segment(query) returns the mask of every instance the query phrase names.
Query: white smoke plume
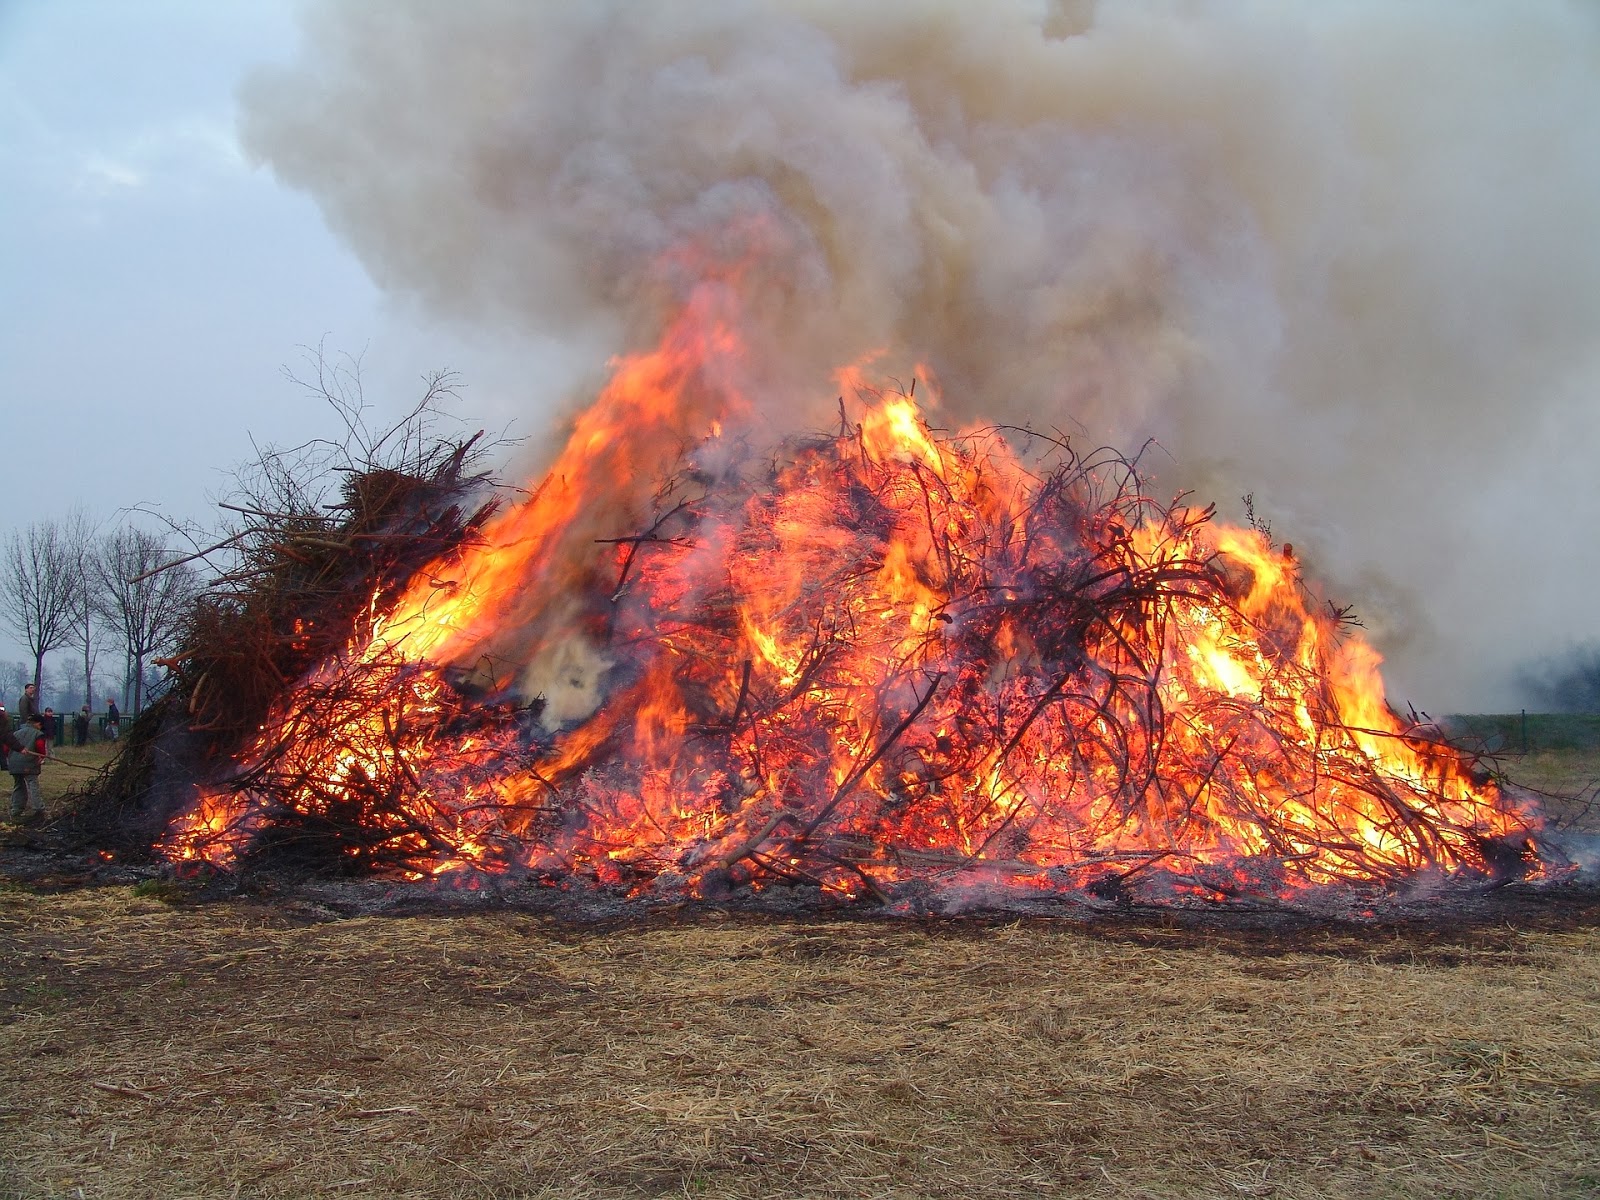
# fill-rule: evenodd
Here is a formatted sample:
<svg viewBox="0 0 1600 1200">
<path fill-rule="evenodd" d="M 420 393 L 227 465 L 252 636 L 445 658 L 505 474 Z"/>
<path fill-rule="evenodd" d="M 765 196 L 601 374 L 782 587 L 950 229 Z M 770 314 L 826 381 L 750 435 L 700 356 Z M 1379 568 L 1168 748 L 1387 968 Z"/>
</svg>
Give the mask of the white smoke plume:
<svg viewBox="0 0 1600 1200">
<path fill-rule="evenodd" d="M 1600 408 L 1592 399 L 1600 361 L 1600 10 L 1584 2 L 1137 0 L 659 0 L 333 0 L 308 10 L 302 62 L 255 78 L 243 92 L 246 144 L 286 182 L 309 191 L 381 284 L 453 320 L 571 338 L 605 352 L 647 345 L 689 267 L 670 254 L 688 241 L 758 265 L 749 304 L 772 413 L 803 414 L 798 395 L 830 403 L 829 371 L 877 349 L 895 375 L 925 361 L 940 379 L 949 426 L 982 416 L 1070 430 L 1079 440 L 1133 448 L 1156 436 L 1160 488 L 1192 487 L 1231 510 L 1245 490 L 1339 598 L 1356 602 L 1388 656 L 1392 695 L 1451 710 L 1505 705 L 1514 662 L 1592 632 Z M 541 373 L 530 365 L 530 406 L 554 413 L 567 396 L 535 392 Z"/>
</svg>

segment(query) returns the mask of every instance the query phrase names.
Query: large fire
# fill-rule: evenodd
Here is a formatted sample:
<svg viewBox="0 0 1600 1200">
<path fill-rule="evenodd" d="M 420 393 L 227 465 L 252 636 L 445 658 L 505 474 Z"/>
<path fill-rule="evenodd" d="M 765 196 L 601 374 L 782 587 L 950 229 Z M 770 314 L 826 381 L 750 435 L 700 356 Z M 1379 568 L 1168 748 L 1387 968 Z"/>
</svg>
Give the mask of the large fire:
<svg viewBox="0 0 1600 1200">
<path fill-rule="evenodd" d="M 1258 532 L 1219 525 L 1207 509 L 1154 503 L 1127 462 L 1017 430 L 934 434 L 910 395 L 842 405 L 836 433 L 753 446 L 753 407 L 737 386 L 740 339 L 704 297 L 689 306 L 655 351 L 622 361 L 543 482 L 463 549 L 419 572 L 397 604 L 373 604 L 347 644 L 285 694 L 250 749 L 175 822 L 164 847 L 173 858 L 225 866 L 273 839 L 338 827 L 347 864 L 420 877 L 515 871 L 669 897 L 801 883 L 844 897 L 935 900 L 975 887 L 1212 901 L 1356 884 L 1387 886 L 1424 874 L 1482 879 L 1540 870 L 1528 841 L 1538 821 L 1452 751 L 1405 726 L 1385 704 L 1376 653 L 1304 587 L 1295 560 Z"/>
</svg>

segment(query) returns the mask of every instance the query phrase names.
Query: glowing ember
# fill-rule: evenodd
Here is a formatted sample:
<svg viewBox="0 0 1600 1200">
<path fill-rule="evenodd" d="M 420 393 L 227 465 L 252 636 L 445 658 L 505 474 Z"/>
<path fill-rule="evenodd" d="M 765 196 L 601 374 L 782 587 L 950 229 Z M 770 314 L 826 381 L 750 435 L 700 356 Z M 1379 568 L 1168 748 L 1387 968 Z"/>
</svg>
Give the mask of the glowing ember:
<svg viewBox="0 0 1600 1200">
<path fill-rule="evenodd" d="M 1295 563 L 1255 532 L 1219 526 L 1206 510 L 1153 503 L 1126 462 L 1014 431 L 935 436 L 907 396 L 877 401 L 829 435 L 751 449 L 747 405 L 734 385 L 740 344 L 708 300 L 691 306 L 654 353 L 624 361 L 532 498 L 498 518 L 477 544 L 420 572 L 401 601 L 364 619 L 345 652 L 322 663 L 284 697 L 234 772 L 177 821 L 165 845 L 172 857 L 227 865 L 249 851 L 297 837 L 332 846 L 354 867 L 411 874 L 521 870 L 667 896 L 798 881 L 844 896 L 937 897 L 973 886 L 1216 900 L 1354 883 L 1390 884 L 1427 871 L 1481 878 L 1539 868 L 1526 839 L 1538 823 L 1446 749 L 1409 734 L 1384 703 L 1376 653 L 1308 599 Z"/>
</svg>

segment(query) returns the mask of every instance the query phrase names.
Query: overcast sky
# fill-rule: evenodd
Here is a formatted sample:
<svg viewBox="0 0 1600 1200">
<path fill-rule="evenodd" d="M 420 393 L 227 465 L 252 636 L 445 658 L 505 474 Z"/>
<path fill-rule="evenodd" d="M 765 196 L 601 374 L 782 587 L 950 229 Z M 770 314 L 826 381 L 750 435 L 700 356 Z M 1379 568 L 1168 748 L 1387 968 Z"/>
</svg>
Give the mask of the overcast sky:
<svg viewBox="0 0 1600 1200">
<path fill-rule="evenodd" d="M 142 505 L 183 521 L 210 522 L 233 465 L 252 457 L 252 442 L 291 445 L 333 429 L 327 407 L 282 376 L 312 344 L 363 357 L 367 395 L 384 411 L 397 412 L 418 394 L 426 370 L 457 369 L 465 381 L 462 416 L 485 394 L 504 357 L 404 313 L 382 297 L 353 256 L 328 231 L 314 203 L 243 157 L 236 134 L 236 88 L 254 66 L 292 56 L 300 36 L 293 0 L 0 0 L 0 403 L 7 415 L 5 468 L 0 474 L 9 529 L 80 506 L 109 529 Z M 0 658 L 26 658 L 13 636 L 0 630 Z"/>
<path fill-rule="evenodd" d="M 1226 107 L 1231 96 L 1287 96 L 1279 103 L 1239 104 L 1238 138 L 1216 140 L 1203 113 L 1186 154 L 1202 165 L 1215 145 L 1246 149 L 1245 168 L 1217 177 L 1242 187 L 1267 180 L 1261 220 L 1290 246 L 1268 246 L 1284 285 L 1223 236 L 1193 278 L 1209 296 L 1238 268 L 1270 298 L 1266 329 L 1223 287 L 1216 361 L 1261 369 L 1272 387 L 1213 389 L 1242 398 L 1238 420 L 1196 404 L 1191 425 L 1218 431 L 1254 472 L 1241 487 L 1211 489 L 1226 503 L 1247 487 L 1276 502 L 1280 535 L 1322 550 L 1321 570 L 1367 614 L 1416 610 L 1420 633 L 1390 619 L 1384 646 L 1402 697 L 1454 704 L 1466 668 L 1407 676 L 1396 650 L 1408 636 L 1421 667 L 1468 662 L 1479 704 L 1529 651 L 1591 636 L 1595 490 L 1586 481 L 1598 417 L 1592 402 L 1600 259 L 1592 233 L 1600 173 L 1583 113 L 1593 110 L 1592 12 L 1578 3 L 1283 6 L 1304 19 L 1337 9 L 1341 19 L 1275 22 L 1273 5 L 1158 5 L 1178 32 L 1126 21 L 1083 52 L 1089 112 L 1155 105 L 1153 128 L 1186 130 L 1184 115 L 1201 98 Z M 300 58 L 297 0 L 0 0 L 0 403 L 8 417 L 3 531 L 80 506 L 110 527 L 136 506 L 209 521 L 232 466 L 252 456 L 252 443 L 294 444 L 334 429 L 331 413 L 281 374 L 310 344 L 364 356 L 367 394 L 383 412 L 400 413 L 420 392 L 422 375 L 453 368 L 466 384 L 459 410 L 467 425 L 533 436 L 605 359 L 600 343 L 569 336 L 560 346 L 529 318 L 514 328 L 447 327 L 398 298 L 430 291 L 405 273 L 409 248 L 436 244 L 440 220 L 381 170 L 350 193 L 395 210 L 366 240 L 367 263 L 400 282 L 382 294 L 307 192 L 285 186 L 240 149 L 238 88 L 259 67 Z M 291 120 L 301 84 L 281 81 L 257 115 L 281 168 L 339 213 L 352 157 L 404 178 L 413 161 L 448 161 L 472 137 L 479 160 L 491 161 L 505 130 L 470 107 L 495 88 L 463 86 L 435 23 L 450 33 L 457 9 L 441 0 L 413 5 L 438 94 L 403 53 L 383 95 L 408 102 L 405 136 L 440 138 L 433 157 L 352 153 L 322 129 L 324 109 L 311 102 L 308 129 Z M 604 103 L 574 103 L 585 87 L 610 88 L 584 61 L 565 61 L 558 37 L 581 0 L 524 7 L 488 4 L 478 14 L 527 27 L 528 45 L 472 42 L 474 22 L 459 22 L 475 80 L 547 81 L 559 116 L 611 110 Z M 519 297 L 541 276 L 516 250 L 542 246 L 537 205 L 486 212 L 480 196 L 459 197 L 483 261 L 449 264 L 448 280 L 510 280 Z M 643 102 L 610 131 L 626 150 L 660 152 L 663 173 L 682 177 L 672 106 Z M 1389 275 L 1355 275 L 1347 340 L 1291 336 L 1339 328 L 1320 307 L 1323 261 L 1399 263 Z M 657 79 L 644 37 L 603 38 L 620 80 Z M 1087 215 L 1133 220 L 1121 174 L 1090 169 L 1110 198 Z M 795 63 L 787 40 L 770 68 L 751 73 L 758 92 Z M 535 121 L 506 144 L 560 136 L 570 121 Z M 1198 206 L 1178 187 L 1173 228 L 1188 232 Z M 902 89 L 945 78 L 919 54 Z M 389 26 L 391 9 L 350 7 L 349 22 Z M 823 125 L 831 113 L 809 85 L 794 92 Z M 717 6 L 648 9 L 658 25 Z M 326 128 L 358 143 L 372 134 L 359 119 Z M 326 141 L 334 147 L 317 170 L 296 147 Z M 749 5 L 750 45 L 765 46 L 761 9 Z M 556 308 L 579 308 L 569 288 L 547 287 Z M 1181 327 L 1185 345 L 1216 331 L 1203 321 Z M 1164 441 L 1204 466 L 1206 446 Z M 550 229 L 567 230 L 564 206 L 546 205 Z M 579 122 L 575 159 L 599 136 Z M 382 129 L 385 103 L 357 107 Z M 1277 405 L 1299 434 L 1261 416 Z M 1160 354 L 1128 354 L 1129 363 L 1165 362 Z M 661 136 L 634 136 L 658 116 Z M 552 56 L 540 71 L 524 70 L 541 52 Z M 998 85 L 985 74 L 975 86 L 987 96 Z"/>
<path fill-rule="evenodd" d="M 297 43 L 296 6 L 288 0 L 0 0 L 0 361 L 10 443 L 3 480 L 9 527 L 81 504 L 108 522 L 129 505 L 153 505 L 180 518 L 205 518 L 231 464 L 251 456 L 251 440 L 292 444 L 328 427 L 324 407 L 281 377 L 309 343 L 365 355 L 369 396 L 392 408 L 411 397 L 424 370 L 449 367 L 482 377 L 471 347 L 388 306 L 350 253 L 329 234 L 314 204 L 241 156 L 236 137 L 236 88 L 253 66 L 291 56 Z"/>
</svg>

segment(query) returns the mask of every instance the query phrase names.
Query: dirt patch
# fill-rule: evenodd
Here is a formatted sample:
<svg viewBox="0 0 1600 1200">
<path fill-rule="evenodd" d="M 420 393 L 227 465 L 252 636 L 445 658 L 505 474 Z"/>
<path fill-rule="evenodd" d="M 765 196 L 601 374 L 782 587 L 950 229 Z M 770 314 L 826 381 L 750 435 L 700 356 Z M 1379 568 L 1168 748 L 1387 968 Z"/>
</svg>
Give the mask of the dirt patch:
<svg viewBox="0 0 1600 1200">
<path fill-rule="evenodd" d="M 886 921 L 857 914 L 796 916 L 708 911 L 622 911 L 581 924 L 492 895 L 449 901 L 377 882 L 284 886 L 262 878 L 247 895 L 170 880 L 145 867 L 41 852 L 30 834 L 0 851 L 13 881 L 0 872 L 0 1197 L 82 1197 L 1187 1196 L 1371 1197 L 1588 1196 L 1600 1191 L 1600 896 L 1509 887 L 1459 905 L 1354 924 L 1274 911 L 1215 914 L 1125 910 L 1086 921 L 1005 917 Z"/>
<path fill-rule="evenodd" d="M 330 920 L 317 906 L 249 901 L 178 906 L 107 887 L 59 894 L 0 892 L 1 1195 L 38 1196 L 767 1196 L 1248 1195 L 1310 1197 L 1591 1195 L 1600 1184 L 1600 930 L 1582 925 L 1450 937 L 1411 930 L 1301 931 L 1258 954 L 1250 932 L 1063 923 L 798 921 L 714 914 L 580 927 L 519 911 Z"/>
</svg>

